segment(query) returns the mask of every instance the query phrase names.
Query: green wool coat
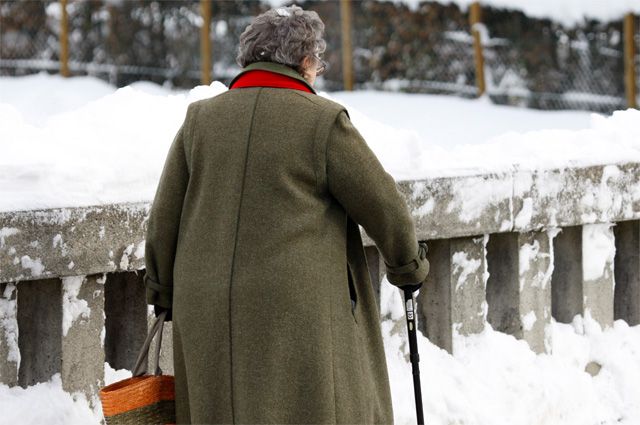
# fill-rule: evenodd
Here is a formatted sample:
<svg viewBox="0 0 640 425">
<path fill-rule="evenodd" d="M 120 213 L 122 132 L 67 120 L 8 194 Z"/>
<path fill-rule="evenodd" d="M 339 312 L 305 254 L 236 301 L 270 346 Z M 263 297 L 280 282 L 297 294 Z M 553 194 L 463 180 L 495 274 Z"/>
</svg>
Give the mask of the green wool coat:
<svg viewBox="0 0 640 425">
<path fill-rule="evenodd" d="M 413 220 L 392 176 L 388 174 L 352 123 L 345 107 L 315 94 L 287 88 L 251 87 L 230 90 L 217 96 L 191 103 L 169 150 L 149 216 L 146 236 L 145 279 L 147 303 L 172 309 L 177 423 L 393 423 L 393 411 L 378 311 L 358 224 L 362 226 L 375 242 L 387 265 L 387 279 L 396 286 L 424 282 L 430 265 L 420 253 Z M 306 81 L 290 67 L 259 61 L 242 70 L 265 69 Z M 412 397 L 412 383 L 407 381 L 407 397 Z M 351 291 L 356 302 L 352 310 Z"/>
</svg>

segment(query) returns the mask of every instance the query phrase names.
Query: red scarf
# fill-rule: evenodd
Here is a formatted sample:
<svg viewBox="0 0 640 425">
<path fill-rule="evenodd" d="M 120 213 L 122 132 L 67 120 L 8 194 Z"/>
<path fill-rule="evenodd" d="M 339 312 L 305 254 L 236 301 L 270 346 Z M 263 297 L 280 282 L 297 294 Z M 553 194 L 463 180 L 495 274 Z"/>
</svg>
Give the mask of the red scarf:
<svg viewBox="0 0 640 425">
<path fill-rule="evenodd" d="M 264 87 L 289 88 L 314 93 L 302 82 L 292 77 L 279 73 L 263 70 L 250 70 L 239 76 L 228 89 L 234 89 L 246 87 L 254 87 L 259 86 Z"/>
</svg>

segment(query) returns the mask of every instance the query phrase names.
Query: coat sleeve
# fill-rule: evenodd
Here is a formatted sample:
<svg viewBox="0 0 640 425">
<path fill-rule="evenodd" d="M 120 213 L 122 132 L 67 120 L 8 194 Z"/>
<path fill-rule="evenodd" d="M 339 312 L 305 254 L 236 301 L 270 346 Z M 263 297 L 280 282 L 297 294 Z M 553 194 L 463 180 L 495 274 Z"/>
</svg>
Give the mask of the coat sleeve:
<svg viewBox="0 0 640 425">
<path fill-rule="evenodd" d="M 389 282 L 397 286 L 416 284 L 424 281 L 429 271 L 429 263 L 426 257 L 426 250 L 419 244 L 415 231 L 415 225 L 405 200 L 397 188 L 395 180 L 386 171 L 357 129 L 353 126 L 347 113 L 344 109 L 338 115 L 330 132 L 326 147 L 326 172 L 329 191 L 344 208 L 348 215 L 361 225 L 376 244 L 385 262 Z"/>
<path fill-rule="evenodd" d="M 189 134 L 190 126 L 191 107 L 189 107 L 184 121 L 175 136 L 167 155 L 148 218 L 145 243 L 145 273 L 144 280 L 147 304 L 168 308 L 172 308 L 173 271 L 174 261 L 183 202 L 189 179 L 189 174 L 186 161 L 184 143 Z"/>
</svg>

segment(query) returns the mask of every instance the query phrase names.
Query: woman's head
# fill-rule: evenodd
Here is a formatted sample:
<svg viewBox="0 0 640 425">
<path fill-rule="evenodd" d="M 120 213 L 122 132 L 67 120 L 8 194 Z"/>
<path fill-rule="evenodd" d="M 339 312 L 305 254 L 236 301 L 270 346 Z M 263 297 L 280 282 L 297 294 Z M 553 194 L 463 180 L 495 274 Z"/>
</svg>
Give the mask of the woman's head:
<svg viewBox="0 0 640 425">
<path fill-rule="evenodd" d="M 314 82 L 317 70 L 321 63 L 320 56 L 326 49 L 326 43 L 323 38 L 324 24 L 316 12 L 304 10 L 298 6 L 291 6 L 272 9 L 257 16 L 241 35 L 236 62 L 243 67 L 258 61 L 267 61 L 287 65 L 297 70 L 310 84 Z"/>
</svg>

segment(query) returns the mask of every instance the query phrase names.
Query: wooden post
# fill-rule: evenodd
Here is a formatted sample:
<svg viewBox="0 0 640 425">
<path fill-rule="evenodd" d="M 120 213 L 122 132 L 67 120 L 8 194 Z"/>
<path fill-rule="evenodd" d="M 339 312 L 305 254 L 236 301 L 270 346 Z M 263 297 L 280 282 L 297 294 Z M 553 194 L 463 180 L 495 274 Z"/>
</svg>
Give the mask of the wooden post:
<svg viewBox="0 0 640 425">
<path fill-rule="evenodd" d="M 634 22 L 635 16 L 631 13 L 625 14 L 624 23 L 624 51 L 625 83 L 627 103 L 629 108 L 637 108 L 636 95 L 636 74 L 634 56 L 635 58 L 634 31 Z"/>
<path fill-rule="evenodd" d="M 484 61 L 481 40 L 481 35 L 476 25 L 481 23 L 481 10 L 480 3 L 476 1 L 470 7 L 470 13 L 469 17 L 474 46 L 475 65 L 476 75 L 476 83 L 478 90 L 478 95 L 481 96 L 485 93 L 486 88 L 484 70 Z"/>
<path fill-rule="evenodd" d="M 62 76 L 67 77 L 71 74 L 69 73 L 68 60 L 68 27 L 67 0 L 61 0 L 60 2 L 62 14 L 61 13 L 60 42 L 60 72 Z"/>
<path fill-rule="evenodd" d="M 208 86 L 211 82 L 211 42 L 210 35 L 211 13 L 211 0 L 200 0 L 200 10 L 203 21 L 201 29 L 200 38 L 201 74 L 201 83 Z"/>
<path fill-rule="evenodd" d="M 340 0 L 340 6 L 342 46 L 342 61 L 343 81 L 344 89 L 348 91 L 353 91 L 353 62 L 351 36 L 351 0 Z"/>
</svg>

